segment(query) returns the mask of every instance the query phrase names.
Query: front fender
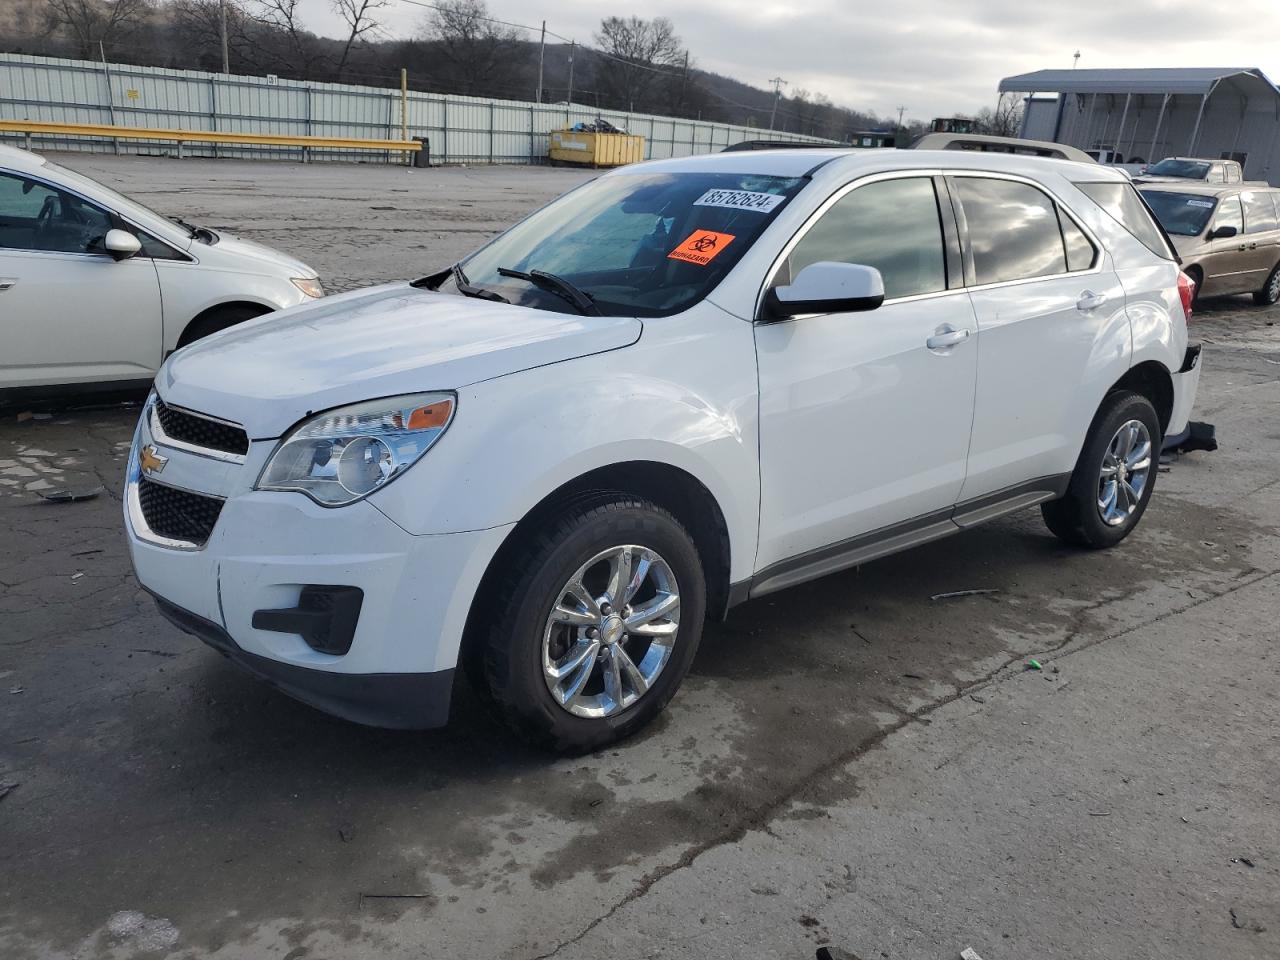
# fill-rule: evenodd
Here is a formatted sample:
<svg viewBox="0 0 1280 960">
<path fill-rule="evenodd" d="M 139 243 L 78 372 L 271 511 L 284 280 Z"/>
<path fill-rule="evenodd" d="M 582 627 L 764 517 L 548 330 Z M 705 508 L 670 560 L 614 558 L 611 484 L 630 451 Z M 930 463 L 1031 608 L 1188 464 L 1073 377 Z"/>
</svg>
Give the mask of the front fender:
<svg viewBox="0 0 1280 960">
<path fill-rule="evenodd" d="M 729 530 L 732 580 L 749 578 L 755 557 L 759 489 L 756 372 L 750 325 L 706 304 L 679 316 L 646 321 L 640 341 L 629 347 L 521 372 L 460 389 L 456 413 L 447 434 L 404 477 L 372 497 L 370 501 L 411 534 L 437 534 L 486 529 L 518 521 L 551 492 L 590 471 L 620 463 L 650 460 L 681 469 L 701 482 L 716 499 Z"/>
</svg>

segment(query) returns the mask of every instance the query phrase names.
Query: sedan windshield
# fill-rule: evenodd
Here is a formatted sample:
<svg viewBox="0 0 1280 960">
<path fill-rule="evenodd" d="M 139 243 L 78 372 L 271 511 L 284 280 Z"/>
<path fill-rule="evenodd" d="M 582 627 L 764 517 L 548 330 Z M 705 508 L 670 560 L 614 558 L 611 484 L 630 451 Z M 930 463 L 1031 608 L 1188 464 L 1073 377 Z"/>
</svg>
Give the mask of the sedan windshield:
<svg viewBox="0 0 1280 960">
<path fill-rule="evenodd" d="M 1145 189 L 1141 193 L 1166 231 L 1170 235 L 1197 236 L 1204 230 L 1216 206 L 1216 201 L 1212 198 L 1198 195 Z"/>
<path fill-rule="evenodd" d="M 681 312 L 707 295 L 749 248 L 785 204 L 807 182 L 802 178 L 699 172 L 653 174 L 615 174 L 587 183 L 529 217 L 460 264 L 461 275 L 455 271 L 453 283 L 467 293 L 500 297 L 511 302 L 553 311 L 635 316 L 662 316 Z"/>
<path fill-rule="evenodd" d="M 1209 169 L 1209 164 L 1204 162 L 1169 158 L 1160 161 L 1147 169 L 1146 174 L 1156 176 L 1164 176 L 1198 180 L 1204 180 Z"/>
</svg>

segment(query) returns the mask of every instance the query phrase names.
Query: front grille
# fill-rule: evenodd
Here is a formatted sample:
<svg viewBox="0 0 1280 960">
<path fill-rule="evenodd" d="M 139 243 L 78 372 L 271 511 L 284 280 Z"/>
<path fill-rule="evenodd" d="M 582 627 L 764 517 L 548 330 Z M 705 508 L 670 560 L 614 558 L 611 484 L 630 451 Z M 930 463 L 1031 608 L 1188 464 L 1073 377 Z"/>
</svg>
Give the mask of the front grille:
<svg viewBox="0 0 1280 960">
<path fill-rule="evenodd" d="M 143 517 L 151 531 L 168 539 L 186 542 L 201 546 L 208 540 L 224 503 L 220 499 L 177 489 L 140 477 L 138 483 L 138 497 Z"/>
<path fill-rule="evenodd" d="M 243 456 L 249 451 L 249 440 L 244 429 L 167 406 L 158 396 L 155 401 L 155 412 L 164 434 L 176 441 L 225 453 Z"/>
</svg>

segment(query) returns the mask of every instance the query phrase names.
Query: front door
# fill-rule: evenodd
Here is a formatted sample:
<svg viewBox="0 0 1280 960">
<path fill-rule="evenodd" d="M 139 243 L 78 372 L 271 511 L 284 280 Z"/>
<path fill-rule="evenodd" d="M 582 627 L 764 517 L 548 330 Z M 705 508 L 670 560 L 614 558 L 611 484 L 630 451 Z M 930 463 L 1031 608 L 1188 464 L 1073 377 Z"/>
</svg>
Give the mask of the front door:
<svg viewBox="0 0 1280 960">
<path fill-rule="evenodd" d="M 1241 201 L 1238 195 L 1230 195 L 1220 199 L 1210 230 L 1210 234 L 1224 227 L 1233 228 L 1237 232 L 1227 237 L 1218 237 L 1208 241 L 1208 252 L 1201 259 L 1205 279 L 1200 293 L 1206 297 L 1247 292 L 1261 288 L 1262 284 L 1259 279 L 1255 286 L 1254 265 L 1249 258 L 1248 239 L 1245 234 Z"/>
<path fill-rule="evenodd" d="M 102 249 L 102 239 L 115 222 L 111 214 L 81 198 L 20 175 L 0 172 L 0 344 L 0 388 L 150 378 L 162 359 L 162 320 L 159 282 L 152 260 L 140 257 L 118 262 Z"/>
<path fill-rule="evenodd" d="M 771 282 L 785 285 L 808 264 L 828 260 L 878 267 L 885 282 L 886 302 L 873 312 L 805 316 L 782 322 L 755 324 L 760 391 L 761 520 L 757 572 L 784 561 L 804 561 L 805 556 L 853 538 L 948 509 L 955 503 L 964 479 L 977 369 L 976 332 L 972 308 L 957 276 L 949 278 L 938 197 L 932 177 L 915 175 L 868 181 L 836 198 L 796 243 Z"/>
</svg>

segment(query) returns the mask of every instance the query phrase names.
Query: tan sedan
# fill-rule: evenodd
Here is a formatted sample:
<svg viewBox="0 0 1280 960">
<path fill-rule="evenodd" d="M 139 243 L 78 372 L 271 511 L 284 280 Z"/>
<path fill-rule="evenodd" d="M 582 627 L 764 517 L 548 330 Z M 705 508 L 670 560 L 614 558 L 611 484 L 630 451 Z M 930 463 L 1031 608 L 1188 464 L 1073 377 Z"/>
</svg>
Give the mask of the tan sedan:
<svg viewBox="0 0 1280 960">
<path fill-rule="evenodd" d="M 1256 303 L 1264 306 L 1280 301 L 1280 189 L 1249 185 L 1217 186 L 1162 183 L 1140 186 L 1141 192 L 1173 242 L 1187 272 L 1197 284 L 1197 297 L 1251 293 Z"/>
</svg>

